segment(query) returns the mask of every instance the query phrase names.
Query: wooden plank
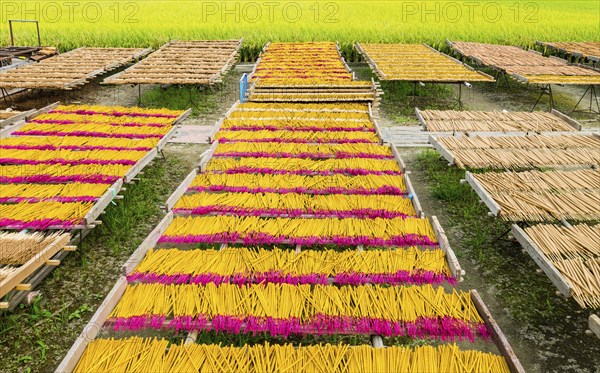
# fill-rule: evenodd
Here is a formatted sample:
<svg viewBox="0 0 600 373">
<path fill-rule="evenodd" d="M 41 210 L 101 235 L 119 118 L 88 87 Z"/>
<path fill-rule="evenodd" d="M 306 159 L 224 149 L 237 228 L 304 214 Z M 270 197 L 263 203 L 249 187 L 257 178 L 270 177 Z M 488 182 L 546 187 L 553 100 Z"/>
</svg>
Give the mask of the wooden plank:
<svg viewBox="0 0 600 373">
<path fill-rule="evenodd" d="M 123 179 L 127 183 L 131 182 L 134 177 L 144 168 L 157 156 L 158 152 L 156 147 L 149 152 L 133 166 L 128 170 Z"/>
<path fill-rule="evenodd" d="M 178 131 L 180 128 L 180 126 L 173 126 L 160 140 L 157 144 L 156 147 L 157 152 L 158 152 L 162 151 L 167 144 L 175 135 Z"/>
<path fill-rule="evenodd" d="M 220 118 L 215 124 L 208 137 L 208 142 L 211 143 L 212 143 L 215 136 L 216 136 L 217 132 L 219 132 L 223 123 L 225 119 L 226 118 Z"/>
<path fill-rule="evenodd" d="M 402 172 L 406 174 L 407 173 L 406 166 L 398 151 L 394 145 L 390 145 L 391 150 L 394 157 L 400 168 Z"/>
<path fill-rule="evenodd" d="M 436 235 L 440 248 L 446 255 L 446 259 L 453 277 L 459 282 L 463 282 L 463 276 L 465 275 L 465 271 L 461 267 L 459 262 L 455 254 L 450 245 L 447 237 L 436 216 L 431 216 L 430 221 L 433 229 Z"/>
<path fill-rule="evenodd" d="M 501 211 L 501 208 L 471 172 L 467 171 L 465 175 L 465 179 L 471 186 L 481 199 L 486 205 L 494 216 L 498 216 Z"/>
<path fill-rule="evenodd" d="M 434 136 L 430 135 L 429 137 L 429 141 L 434 148 L 449 162 L 449 165 L 453 165 L 457 162 L 451 151 L 448 150 L 444 145 L 437 141 L 437 140 Z"/>
<path fill-rule="evenodd" d="M 470 292 L 472 300 L 481 317 L 482 317 L 485 323 L 492 332 L 493 338 L 500 352 L 505 358 L 511 372 L 514 373 L 525 373 L 525 371 L 502 331 L 493 318 L 491 314 L 476 290 L 471 290 Z"/>
<path fill-rule="evenodd" d="M 427 128 L 426 122 L 425 121 L 420 110 L 419 111 L 418 107 L 415 107 L 415 113 L 418 119 L 421 124 L 424 131 L 428 131 Z"/>
<path fill-rule="evenodd" d="M 389 142 L 385 140 L 384 139 L 382 135 L 381 129 L 377 121 L 373 119 L 372 122 L 374 126 L 377 136 L 379 139 L 381 144 L 384 145 L 389 144 Z"/>
<path fill-rule="evenodd" d="M 543 252 L 530 238 L 524 230 L 514 223 L 511 229 L 513 235 L 521 245 L 525 249 L 540 268 L 541 268 L 551 281 L 565 297 L 571 297 L 573 294 L 573 288 L 569 282 L 556 268 Z"/>
<path fill-rule="evenodd" d="M 209 136 L 209 142 L 212 142 L 217 132 L 219 131 L 224 120 L 230 116 L 238 107 L 240 105 L 240 101 L 238 100 L 233 104 L 219 121 L 217 121 L 212 132 Z"/>
<path fill-rule="evenodd" d="M 186 192 L 191 184 L 197 176 L 197 169 L 193 169 L 182 182 L 166 201 L 166 207 L 167 211 L 171 211 L 173 207 L 176 203 Z"/>
<path fill-rule="evenodd" d="M 372 109 L 372 104 L 370 101 L 368 104 L 368 112 L 369 120 L 374 121 L 375 118 L 374 117 Z"/>
<path fill-rule="evenodd" d="M 581 131 L 582 127 L 580 123 L 574 119 L 563 113 L 553 108 L 550 113 L 556 116 L 566 122 L 578 131 Z"/>
<path fill-rule="evenodd" d="M 89 212 L 85 215 L 84 220 L 86 225 L 92 224 L 115 198 L 121 189 L 123 185 L 123 179 L 118 179 L 115 183 L 110 186 L 107 190 L 96 202 Z"/>
<path fill-rule="evenodd" d="M 35 255 L 25 263 L 16 269 L 13 275 L 0 282 L 0 298 L 7 294 L 14 288 L 20 284 L 39 268 L 47 264 L 47 261 L 60 251 L 70 241 L 70 234 L 63 234 L 45 248 Z M 19 290 L 31 290 L 29 289 L 16 289 Z M 28 283 L 31 289 L 32 284 Z"/>
<path fill-rule="evenodd" d="M 240 101 L 238 99 L 229 109 L 224 115 L 224 117 L 229 117 L 238 107 L 240 105 Z"/>
<path fill-rule="evenodd" d="M 173 220 L 174 216 L 172 210 L 163 218 L 155 228 L 132 254 L 128 259 L 122 268 L 124 274 L 129 275 L 141 261 L 144 257 L 149 248 L 153 248 L 164 233 Z"/>
<path fill-rule="evenodd" d="M 417 194 L 415 192 L 411 182 L 408 175 L 404 174 L 405 183 L 407 188 L 408 194 L 408 198 L 410 198 L 412 202 L 417 215 L 417 217 L 423 217 L 424 214 L 422 210 L 420 202 L 419 202 Z"/>
<path fill-rule="evenodd" d="M 218 140 L 214 141 L 208 151 L 205 153 L 200 162 L 199 167 L 200 172 L 204 172 L 206 169 L 208 163 L 212 157 L 218 145 Z"/>
<path fill-rule="evenodd" d="M 190 108 L 183 113 L 173 122 L 173 126 L 174 126 L 181 123 L 182 122 L 188 117 L 192 114 L 192 109 Z"/>
<path fill-rule="evenodd" d="M 10 126 L 8 126 L 0 130 L 0 138 L 4 138 L 8 136 L 13 132 L 18 130 L 28 123 L 28 121 L 37 116 L 45 113 L 59 106 L 60 102 L 55 102 L 42 108 L 37 110 L 33 110 L 29 112 L 26 116 L 19 121 Z"/>
<path fill-rule="evenodd" d="M 600 340 L 600 317 L 594 314 L 590 315 L 588 322 L 589 328 Z"/>
<path fill-rule="evenodd" d="M 6 119 L 0 121 L 0 127 L 4 127 L 14 123 L 18 121 L 23 120 L 29 115 L 35 112 L 36 111 L 35 109 L 31 109 L 31 110 L 23 112 L 20 112 L 20 113 Z"/>
<path fill-rule="evenodd" d="M 63 373 L 71 372 L 75 369 L 89 342 L 96 338 L 106 320 L 121 298 L 126 289 L 127 281 L 125 277 L 120 277 L 114 286 L 90 320 L 82 332 L 78 337 L 60 364 L 54 372 Z"/>
</svg>

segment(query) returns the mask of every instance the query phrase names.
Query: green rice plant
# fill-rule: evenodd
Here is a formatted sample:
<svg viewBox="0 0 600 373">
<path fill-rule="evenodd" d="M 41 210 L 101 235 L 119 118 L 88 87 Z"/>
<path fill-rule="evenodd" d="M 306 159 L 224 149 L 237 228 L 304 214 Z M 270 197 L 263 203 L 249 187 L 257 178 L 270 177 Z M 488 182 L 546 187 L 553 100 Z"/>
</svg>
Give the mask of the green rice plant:
<svg viewBox="0 0 600 373">
<path fill-rule="evenodd" d="M 354 42 L 425 42 L 437 47 L 444 47 L 445 39 L 514 44 L 529 47 L 537 40 L 554 41 L 585 41 L 600 40 L 597 31 L 600 20 L 598 4 L 595 0 L 571 1 L 536 1 L 506 0 L 471 2 L 441 1 L 349 1 L 305 0 L 274 2 L 233 1 L 216 1 L 170 2 L 154 0 L 133 1 L 91 1 L 59 2 L 43 0 L 4 0 L 0 5 L 0 44 L 9 44 L 7 19 L 39 19 L 43 44 L 59 47 L 62 51 L 84 46 L 140 47 L 149 46 L 156 48 L 171 39 L 210 39 L 245 38 L 241 57 L 244 62 L 255 59 L 264 45 L 270 41 L 299 41 L 332 40 L 338 41 L 345 56 L 351 61 L 359 59 L 352 47 Z M 16 44 L 33 45 L 37 43 L 36 28 L 29 24 L 16 24 L 15 29 Z"/>
</svg>

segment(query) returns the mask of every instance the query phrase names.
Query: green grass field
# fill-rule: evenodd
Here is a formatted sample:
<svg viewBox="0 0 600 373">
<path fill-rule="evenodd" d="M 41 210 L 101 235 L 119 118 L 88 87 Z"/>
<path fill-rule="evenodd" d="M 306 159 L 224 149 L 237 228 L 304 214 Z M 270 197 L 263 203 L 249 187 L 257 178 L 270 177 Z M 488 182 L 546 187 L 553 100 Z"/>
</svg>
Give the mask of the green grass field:
<svg viewBox="0 0 600 373">
<path fill-rule="evenodd" d="M 0 44 L 8 44 L 7 19 L 39 19 L 43 44 L 57 46 L 62 50 L 83 46 L 158 46 L 171 39 L 206 39 L 245 38 L 242 60 L 253 59 L 267 41 L 338 40 L 345 54 L 350 53 L 352 42 L 426 42 L 438 47 L 447 39 L 504 43 L 531 46 L 536 40 L 569 41 L 598 40 L 598 25 L 600 21 L 600 1 L 518 1 L 514 0 L 480 1 L 321 1 L 314 0 L 284 1 L 119 1 L 115 0 L 62 2 L 52 1 L 3 0 L 0 4 Z M 16 44 L 24 45 L 37 43 L 33 25 L 16 25 L 15 30 Z"/>
</svg>

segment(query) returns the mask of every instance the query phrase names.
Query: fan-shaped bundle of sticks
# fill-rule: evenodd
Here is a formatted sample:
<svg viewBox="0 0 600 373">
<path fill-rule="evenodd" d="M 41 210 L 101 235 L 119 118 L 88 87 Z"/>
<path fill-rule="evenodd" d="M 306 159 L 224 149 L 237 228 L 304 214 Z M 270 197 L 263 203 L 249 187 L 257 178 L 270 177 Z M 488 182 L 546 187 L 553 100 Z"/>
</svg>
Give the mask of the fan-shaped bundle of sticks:
<svg viewBox="0 0 600 373">
<path fill-rule="evenodd" d="M 11 265 L 22 265 L 59 237 L 63 233 L 54 233 L 49 235 L 45 235 L 41 233 L 25 233 L 21 232 L 15 233 L 10 233 L 4 232 L 0 234 L 0 264 Z"/>
</svg>

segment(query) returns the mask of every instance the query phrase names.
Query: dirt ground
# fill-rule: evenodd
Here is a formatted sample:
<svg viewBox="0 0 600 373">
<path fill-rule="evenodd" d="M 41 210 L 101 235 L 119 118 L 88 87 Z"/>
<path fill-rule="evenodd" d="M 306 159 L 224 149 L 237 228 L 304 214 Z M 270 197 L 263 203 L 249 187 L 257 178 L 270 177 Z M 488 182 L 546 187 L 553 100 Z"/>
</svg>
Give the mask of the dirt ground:
<svg viewBox="0 0 600 373">
<path fill-rule="evenodd" d="M 0 371 L 28 370 L 35 371 L 53 370 L 57 365 L 118 277 L 121 265 L 164 214 L 157 208 L 150 217 L 134 223 L 134 235 L 123 242 L 123 250 L 118 253 L 106 248 L 100 238 L 86 240 L 88 256 L 85 261 L 78 255 L 71 255 L 38 289 L 42 300 L 34 306 L 21 308 L 12 315 L 0 315 Z M 467 273 L 466 281 L 460 284 L 461 289 L 478 288 L 492 314 L 506 334 L 527 372 L 593 372 L 594 362 L 589 361 L 590 352 L 600 351 L 600 341 L 585 334 L 584 316 L 575 305 L 571 305 L 574 313 L 570 319 L 558 319 L 541 329 L 515 318 L 510 306 L 495 296 L 495 287 L 511 279 L 500 273 L 492 273 L 476 259 L 461 251 L 461 232 L 448 228 L 451 244 L 459 255 L 459 260 Z M 106 86 L 94 82 L 77 91 L 58 94 L 31 94 L 17 98 L 16 107 L 20 109 L 40 107 L 59 100 L 63 102 L 129 106 L 138 104 L 138 88 L 127 86 Z M 530 87 L 526 89 L 511 81 L 512 86 L 476 85 L 473 89 L 463 90 L 463 102 L 467 110 L 530 110 L 537 97 L 538 91 Z M 157 160 L 148 173 L 158 172 L 155 181 L 163 184 L 155 194 L 163 202 L 197 163 L 201 153 L 206 149 L 207 144 L 170 144 L 165 148 L 166 160 Z M 185 121 L 185 125 L 213 125 L 237 99 L 237 82 L 241 73 L 235 71 L 229 74 L 224 84 L 207 94 L 212 95 L 217 107 L 208 114 L 192 117 Z M 443 227 L 452 226 L 451 218 L 444 205 L 432 196 L 424 176 L 414 171 L 411 178 L 426 214 L 438 216 Z M 416 119 L 394 107 L 393 103 L 383 104 L 381 122 L 388 126 L 417 124 Z M 557 106 L 562 112 L 569 111 L 582 93 L 581 88 L 555 88 Z M 600 116 L 574 113 L 587 127 L 600 127 Z M 420 149 L 403 149 L 402 154 L 410 169 Z M 434 97 L 425 101 L 420 107 L 445 107 L 436 102 Z M 53 319 L 67 313 L 67 322 L 61 325 Z M 368 76 L 366 65 L 357 65 L 358 69 Z M 31 318 L 41 312 L 49 317 L 40 316 L 39 321 Z M 26 320 L 26 326 L 9 325 Z M 143 87 L 143 93 L 154 87 Z M 530 276 L 544 276 L 533 272 Z M 384 101 L 393 99 L 384 96 Z"/>
</svg>

